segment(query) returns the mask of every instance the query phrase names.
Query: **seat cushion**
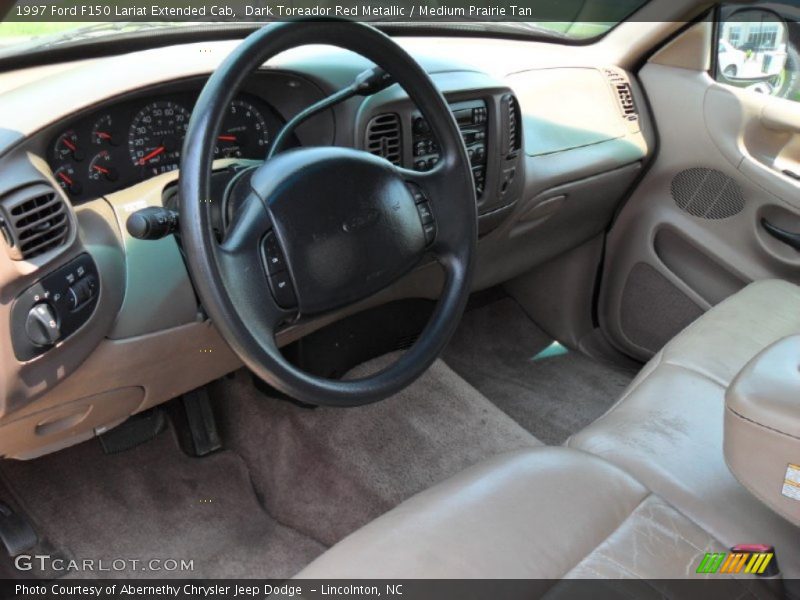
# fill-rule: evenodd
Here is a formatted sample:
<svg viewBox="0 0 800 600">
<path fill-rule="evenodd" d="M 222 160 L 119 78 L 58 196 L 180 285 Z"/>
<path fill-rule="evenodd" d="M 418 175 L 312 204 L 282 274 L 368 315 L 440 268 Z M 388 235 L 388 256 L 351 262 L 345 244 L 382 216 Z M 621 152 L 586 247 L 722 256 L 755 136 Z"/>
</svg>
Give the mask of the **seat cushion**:
<svg viewBox="0 0 800 600">
<path fill-rule="evenodd" d="M 786 282 L 763 281 L 748 287 L 711 310 L 674 339 L 645 367 L 616 405 L 605 415 L 568 441 L 567 445 L 600 456 L 625 470 L 728 547 L 743 543 L 761 543 L 774 545 L 785 575 L 800 576 L 800 530 L 773 512 L 748 492 L 731 474 L 724 460 L 723 437 L 726 387 L 746 363 L 767 346 L 790 334 L 800 332 L 800 288 Z"/>
<path fill-rule="evenodd" d="M 337 544 L 300 573 L 298 578 L 524 578 L 597 577 L 602 576 L 655 578 L 684 577 L 694 573 L 704 553 L 723 550 L 719 542 L 621 470 L 591 455 L 565 448 L 537 448 L 505 454 L 471 468 L 405 502 Z"/>
<path fill-rule="evenodd" d="M 661 362 L 691 369 L 724 386 L 729 385 L 733 379 L 756 354 L 785 336 L 800 332 L 800 287 L 782 280 L 764 280 L 753 283 L 708 311 L 667 344 L 662 351 Z"/>
</svg>

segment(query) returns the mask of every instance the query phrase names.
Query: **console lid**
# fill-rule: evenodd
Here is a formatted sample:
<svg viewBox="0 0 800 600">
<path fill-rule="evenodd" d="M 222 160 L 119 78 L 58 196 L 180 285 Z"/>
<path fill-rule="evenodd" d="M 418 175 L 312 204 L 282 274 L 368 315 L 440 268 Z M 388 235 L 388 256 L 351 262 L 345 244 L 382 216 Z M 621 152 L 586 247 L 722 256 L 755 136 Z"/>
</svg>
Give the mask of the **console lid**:
<svg viewBox="0 0 800 600">
<path fill-rule="evenodd" d="M 724 448 L 725 457 L 730 470 L 749 491 L 775 511 L 796 525 L 800 525 L 800 335 L 793 335 L 777 342 L 764 350 L 747 364 L 731 384 L 726 393 Z"/>
</svg>

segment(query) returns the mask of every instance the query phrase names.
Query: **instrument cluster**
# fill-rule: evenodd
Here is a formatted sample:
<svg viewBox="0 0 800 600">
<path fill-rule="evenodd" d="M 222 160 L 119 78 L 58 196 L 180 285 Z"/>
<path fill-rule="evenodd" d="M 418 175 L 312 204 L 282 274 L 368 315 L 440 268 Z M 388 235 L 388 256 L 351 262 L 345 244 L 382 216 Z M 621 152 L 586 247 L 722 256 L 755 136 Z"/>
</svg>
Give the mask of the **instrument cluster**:
<svg viewBox="0 0 800 600">
<path fill-rule="evenodd" d="M 51 141 L 48 159 L 56 180 L 75 204 L 128 187 L 156 175 L 178 169 L 183 142 L 197 93 L 186 92 L 126 101 L 103 109 L 72 123 Z M 216 158 L 264 159 L 271 140 L 283 124 L 283 120 L 274 109 L 256 96 L 241 94 L 232 101 L 227 110 L 215 149 Z"/>
</svg>

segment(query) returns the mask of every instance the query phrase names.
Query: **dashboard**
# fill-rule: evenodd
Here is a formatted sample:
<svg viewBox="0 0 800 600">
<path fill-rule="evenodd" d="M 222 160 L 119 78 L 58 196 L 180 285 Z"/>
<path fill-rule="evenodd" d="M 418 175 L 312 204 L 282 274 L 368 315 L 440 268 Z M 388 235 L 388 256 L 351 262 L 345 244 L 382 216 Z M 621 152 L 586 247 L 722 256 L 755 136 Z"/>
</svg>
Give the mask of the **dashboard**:
<svg viewBox="0 0 800 600">
<path fill-rule="evenodd" d="M 0 76 L 6 87 L 0 99 L 0 456 L 30 457 L 81 441 L 129 417 L 236 369 L 241 364 L 200 308 L 175 235 L 146 242 L 128 235 L 125 224 L 131 213 L 147 207 L 174 207 L 184 135 L 201 88 L 236 42 L 216 42 L 135 52 L 68 65 L 59 70 Z M 464 139 L 475 186 L 479 235 L 474 290 L 510 280 L 601 233 L 623 194 L 634 181 L 653 144 L 647 114 L 625 105 L 618 89 L 633 93 L 637 107 L 646 106 L 635 82 L 625 71 L 594 66 L 531 69 L 500 76 L 461 62 L 462 42 L 420 39 L 413 52 L 447 100 Z M 228 108 L 217 138 L 214 180 L 224 189 L 255 160 L 262 160 L 283 124 L 306 108 L 350 84 L 370 63 L 348 52 L 314 47 L 264 66 L 249 77 Z M 315 116 L 299 126 L 288 145 L 349 147 L 374 153 L 401 167 L 426 172 L 440 160 L 438 145 L 418 108 L 398 85 L 370 97 L 352 99 Z M 426 261 L 382 294 L 335 314 L 301 316 L 276 334 L 281 347 L 358 310 L 404 298 L 437 298 L 443 277 L 436 264 Z M 45 110 L 28 110 L 43 98 L 59 98 Z M 512 53 L 505 43 L 496 48 L 498 65 Z"/>
<path fill-rule="evenodd" d="M 56 180 L 74 204 L 125 188 L 154 176 L 177 169 L 180 163 L 182 144 L 191 114 L 198 95 L 196 91 L 160 94 L 110 105 L 70 123 L 53 137 L 49 145 L 48 162 Z M 229 105 L 215 148 L 215 158 L 264 159 L 271 140 L 283 124 L 283 119 L 268 103 L 252 94 L 240 94 Z"/>
</svg>

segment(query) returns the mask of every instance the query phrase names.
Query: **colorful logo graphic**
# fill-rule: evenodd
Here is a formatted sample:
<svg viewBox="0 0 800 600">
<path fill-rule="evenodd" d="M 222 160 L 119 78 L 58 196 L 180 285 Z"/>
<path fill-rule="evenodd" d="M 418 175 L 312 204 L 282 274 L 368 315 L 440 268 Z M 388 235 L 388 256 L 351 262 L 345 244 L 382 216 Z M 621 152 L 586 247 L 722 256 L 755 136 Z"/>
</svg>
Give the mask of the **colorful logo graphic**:
<svg viewBox="0 0 800 600">
<path fill-rule="evenodd" d="M 770 546 L 755 544 L 735 546 L 730 552 L 706 553 L 696 570 L 697 574 L 737 574 L 770 575 L 774 574 L 776 563 L 774 559 L 774 549 Z"/>
</svg>

